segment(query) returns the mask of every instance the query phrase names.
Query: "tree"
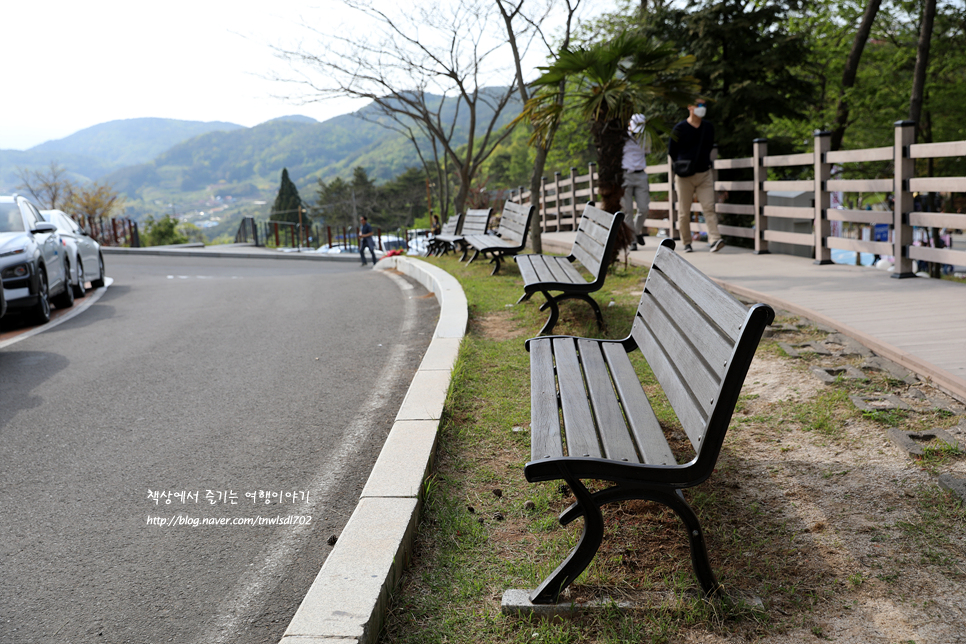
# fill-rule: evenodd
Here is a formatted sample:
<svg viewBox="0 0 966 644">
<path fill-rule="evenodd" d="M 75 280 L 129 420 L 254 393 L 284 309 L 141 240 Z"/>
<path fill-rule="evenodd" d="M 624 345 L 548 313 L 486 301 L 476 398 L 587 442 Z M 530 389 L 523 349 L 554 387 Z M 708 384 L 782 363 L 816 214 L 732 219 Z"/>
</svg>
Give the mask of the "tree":
<svg viewBox="0 0 966 644">
<path fill-rule="evenodd" d="M 531 98 L 529 87 L 523 76 L 521 51 L 514 28 L 514 19 L 518 17 L 540 35 L 551 56 L 555 56 L 556 51 L 543 36 L 540 26 L 542 19 L 529 16 L 522 12 L 525 0 L 520 0 L 516 6 L 505 0 L 496 0 L 499 11 L 504 21 L 514 61 L 517 86 L 521 99 L 524 104 Z M 553 146 L 554 140 L 560 125 L 560 119 L 555 119 L 545 127 L 534 141 L 535 152 L 530 179 L 531 202 L 536 201 L 533 196 L 540 194 L 541 184 L 549 152 Z M 573 20 L 581 0 L 566 0 L 567 16 L 560 49 L 565 51 L 570 45 Z M 533 252 L 538 254 L 542 252 L 542 226 L 541 215 L 539 210 L 532 219 L 530 236 Z M 563 107 L 566 97 L 566 80 L 562 79 L 558 84 L 556 98 L 558 105 Z M 536 203 L 539 209 L 539 198 Z M 545 11 L 541 17 L 547 16 Z"/>
<path fill-rule="evenodd" d="M 622 165 L 623 149 L 628 125 L 632 114 L 652 112 L 654 103 L 668 101 L 684 106 L 694 99 L 698 88 L 694 79 L 682 73 L 694 64 L 693 56 L 680 56 L 673 47 L 658 44 L 649 38 L 625 32 L 611 39 L 585 46 L 562 50 L 557 58 L 533 84 L 538 90 L 526 105 L 521 117 L 529 120 L 535 129 L 530 143 L 536 142 L 559 121 L 564 110 L 576 109 L 589 121 L 598 156 L 599 190 L 602 200 L 601 208 L 612 213 L 620 209 L 623 173 Z M 562 106 L 558 100 L 562 80 L 573 82 L 572 100 Z M 648 119 L 647 131 L 655 136 L 663 129 L 659 119 Z"/>
<path fill-rule="evenodd" d="M 276 50 L 279 55 L 290 62 L 301 75 L 295 79 L 280 79 L 296 83 L 304 89 L 303 100 L 314 101 L 337 97 L 352 97 L 370 100 L 380 108 L 378 123 L 403 134 L 413 143 L 428 174 L 435 174 L 437 195 L 446 195 L 450 167 L 460 181 L 453 204 L 458 211 L 463 210 L 470 183 L 493 150 L 510 132 L 500 126 L 504 109 L 512 102 L 513 87 L 500 87 L 500 70 L 489 61 L 506 42 L 492 37 L 492 12 L 487 10 L 490 0 L 461 0 L 455 3 L 406 4 L 385 11 L 364 0 L 347 0 L 343 3 L 360 14 L 359 25 L 364 25 L 365 33 L 356 33 L 344 27 L 328 34 L 313 30 L 321 39 L 314 49 Z M 470 116 L 467 130 L 458 130 L 456 116 L 465 111 Z M 443 216 L 448 212 L 449 198 L 439 200 Z M 439 101 L 432 100 L 430 91 L 443 95 Z"/>
<path fill-rule="evenodd" d="M 808 77 L 800 72 L 801 62 L 807 59 L 809 52 L 805 35 L 789 30 L 795 8 L 804 3 L 800 0 L 690 0 L 684 9 L 678 4 L 655 3 L 641 12 L 635 28 L 643 35 L 674 46 L 678 50 L 693 55 L 695 63 L 691 73 L 698 79 L 702 94 L 710 102 L 708 119 L 722 126 L 715 129 L 719 156 L 726 158 L 750 156 L 752 142 L 775 117 L 801 119 L 814 99 L 814 88 Z M 628 28 L 625 16 L 610 27 L 611 33 Z M 685 116 L 678 110 L 676 120 Z M 782 146 L 773 146 L 778 153 Z"/>
<path fill-rule="evenodd" d="M 296 223 L 300 223 L 300 210 L 302 203 L 295 185 L 290 179 L 288 173 L 287 168 L 283 168 L 281 176 L 281 180 L 280 187 L 275 200 L 273 204 L 269 220 L 272 221 L 283 221 Z"/>
<path fill-rule="evenodd" d="M 63 205 L 63 209 L 84 218 L 93 218 L 99 220 L 110 217 L 124 205 L 124 198 L 108 183 L 95 182 L 85 186 L 74 186 L 69 198 Z"/>
<path fill-rule="evenodd" d="M 182 244 L 188 242 L 188 238 L 177 230 L 178 226 L 178 220 L 166 214 L 161 219 L 156 220 L 150 215 L 144 220 L 144 231 L 141 235 L 142 244 L 145 246 L 152 246 Z"/>
<path fill-rule="evenodd" d="M 16 173 L 21 182 L 16 188 L 27 190 L 42 209 L 61 209 L 70 199 L 75 187 L 73 183 L 68 179 L 65 168 L 52 160 L 47 168 L 40 170 L 32 170 L 18 166 Z"/>
<path fill-rule="evenodd" d="M 849 113 L 848 92 L 854 87 L 862 54 L 880 6 L 882 0 L 870 0 L 863 14 L 861 23 L 856 33 L 851 50 L 845 64 L 836 112 L 835 122 L 832 130 L 831 145 L 831 150 L 835 151 L 840 149 L 846 128 L 848 124 Z"/>
</svg>

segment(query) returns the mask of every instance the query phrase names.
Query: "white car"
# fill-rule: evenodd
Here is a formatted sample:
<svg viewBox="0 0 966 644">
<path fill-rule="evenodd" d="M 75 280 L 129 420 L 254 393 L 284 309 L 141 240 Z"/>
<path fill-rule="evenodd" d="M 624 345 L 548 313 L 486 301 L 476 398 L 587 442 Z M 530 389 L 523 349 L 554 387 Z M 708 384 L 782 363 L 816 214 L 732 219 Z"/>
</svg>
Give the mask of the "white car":
<svg viewBox="0 0 966 644">
<path fill-rule="evenodd" d="M 70 283 L 76 297 L 84 297 L 86 293 L 86 281 L 90 281 L 93 288 L 98 288 L 104 286 L 105 271 L 103 257 L 101 253 L 99 244 L 86 233 L 83 228 L 61 210 L 43 210 L 39 212 L 45 221 L 52 223 L 56 226 L 67 250 L 70 270 Z"/>
<path fill-rule="evenodd" d="M 66 250 L 55 226 L 43 220 L 35 206 L 23 196 L 0 196 L 0 277 L 8 312 L 23 310 L 36 324 L 43 324 L 50 320 L 51 302 L 59 308 L 66 308 L 73 305 L 74 293 L 70 286 L 68 276 L 69 270 Z"/>
</svg>

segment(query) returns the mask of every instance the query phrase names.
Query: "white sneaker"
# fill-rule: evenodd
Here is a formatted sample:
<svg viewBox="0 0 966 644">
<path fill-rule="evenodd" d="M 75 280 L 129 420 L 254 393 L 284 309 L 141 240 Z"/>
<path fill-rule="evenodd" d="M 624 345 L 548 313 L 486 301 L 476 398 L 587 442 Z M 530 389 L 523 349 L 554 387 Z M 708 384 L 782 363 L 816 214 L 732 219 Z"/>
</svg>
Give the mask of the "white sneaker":
<svg viewBox="0 0 966 644">
<path fill-rule="evenodd" d="M 721 250 L 725 245 L 724 239 L 719 239 L 710 245 L 710 252 L 715 253 Z"/>
</svg>

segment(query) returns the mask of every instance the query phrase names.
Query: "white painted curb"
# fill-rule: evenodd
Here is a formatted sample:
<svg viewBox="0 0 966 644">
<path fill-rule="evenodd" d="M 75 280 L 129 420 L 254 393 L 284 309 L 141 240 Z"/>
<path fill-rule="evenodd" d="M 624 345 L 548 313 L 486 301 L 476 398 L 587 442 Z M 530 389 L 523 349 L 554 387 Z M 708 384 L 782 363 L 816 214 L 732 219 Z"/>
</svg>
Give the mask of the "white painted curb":
<svg viewBox="0 0 966 644">
<path fill-rule="evenodd" d="M 393 256 L 379 261 L 376 269 L 400 271 L 418 282 L 435 295 L 440 305 L 440 316 L 432 341 L 417 371 L 355 510 L 285 632 L 280 644 L 372 644 L 376 641 L 386 613 L 388 598 L 409 559 L 419 511 L 421 486 L 431 468 L 436 447 L 439 421 L 449 387 L 452 372 L 467 325 L 468 312 L 465 294 L 456 279 L 433 265 L 405 256 Z"/>
</svg>

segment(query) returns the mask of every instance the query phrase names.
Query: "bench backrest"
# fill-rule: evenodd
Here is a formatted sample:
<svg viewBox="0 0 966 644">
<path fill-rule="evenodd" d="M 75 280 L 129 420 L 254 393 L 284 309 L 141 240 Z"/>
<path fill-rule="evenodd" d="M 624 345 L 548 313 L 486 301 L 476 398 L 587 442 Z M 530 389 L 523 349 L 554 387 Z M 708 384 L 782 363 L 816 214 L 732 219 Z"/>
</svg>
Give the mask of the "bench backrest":
<svg viewBox="0 0 966 644">
<path fill-rule="evenodd" d="M 774 311 L 764 303 L 746 307 L 673 251 L 674 241 L 664 240 L 659 248 L 649 273 L 631 333 L 665 393 L 697 455 L 696 467 L 709 464 L 708 473 L 717 457 L 747 372 L 765 327 L 774 320 Z"/>
<path fill-rule="evenodd" d="M 463 222 L 465 215 L 464 213 L 458 213 L 449 218 L 441 227 L 440 235 L 450 235 L 450 236 L 458 234 L 460 226 Z"/>
<path fill-rule="evenodd" d="M 507 200 L 502 213 L 498 230 L 498 235 L 506 241 L 515 243 L 521 246 L 525 246 L 531 217 L 533 212 L 533 207 L 526 204 L 520 204 Z"/>
<path fill-rule="evenodd" d="M 485 234 L 488 227 L 490 218 L 492 213 L 492 209 L 470 209 L 465 212 L 459 233 L 464 236 L 479 235 Z"/>
<path fill-rule="evenodd" d="M 578 227 L 576 236 L 570 257 L 577 260 L 598 280 L 602 281 L 606 277 L 607 261 L 611 254 L 624 217 L 623 213 L 619 212 L 612 214 L 588 204 L 584 209 Z"/>
</svg>

